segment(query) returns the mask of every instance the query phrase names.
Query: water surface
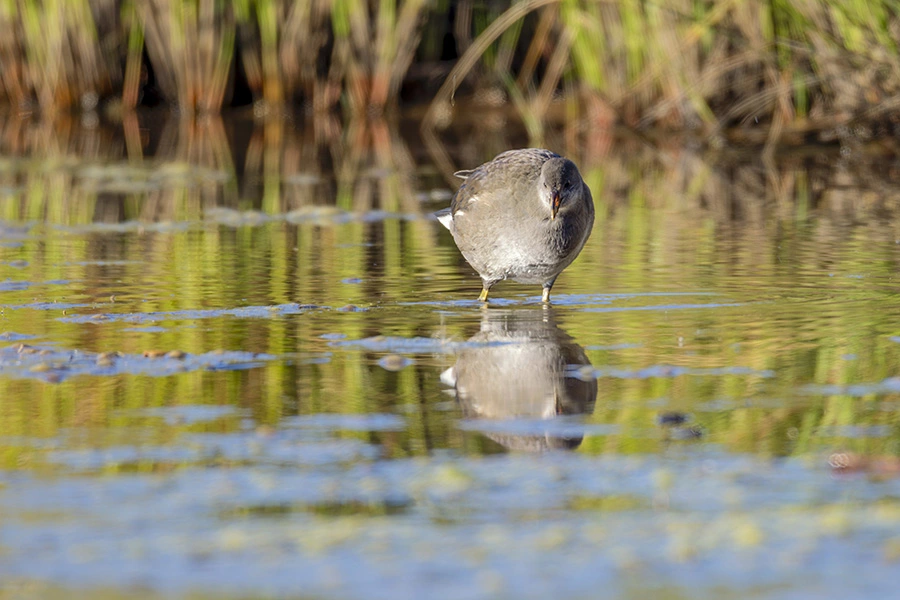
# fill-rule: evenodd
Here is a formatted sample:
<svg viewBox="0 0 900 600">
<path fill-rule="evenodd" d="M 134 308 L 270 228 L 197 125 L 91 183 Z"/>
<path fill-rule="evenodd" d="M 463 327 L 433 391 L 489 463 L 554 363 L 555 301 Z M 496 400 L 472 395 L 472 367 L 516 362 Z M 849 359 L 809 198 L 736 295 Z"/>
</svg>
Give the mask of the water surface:
<svg viewBox="0 0 900 600">
<path fill-rule="evenodd" d="M 486 309 L 475 301 L 482 286 L 431 213 L 450 201 L 453 168 L 469 168 L 517 142 L 486 134 L 436 152 L 400 126 L 376 125 L 362 135 L 322 139 L 302 128 L 182 129 L 170 124 L 147 137 L 101 129 L 52 138 L 36 124 L 6 139 L 0 178 L 0 597 L 72 595 L 395 598 L 596 597 L 801 597 L 886 596 L 900 552 L 900 306 L 897 302 L 900 239 L 890 161 L 859 148 L 788 152 L 773 171 L 751 156 L 707 156 L 683 147 L 650 149 L 620 140 L 605 151 L 547 143 L 577 160 L 597 199 L 598 222 L 581 256 L 556 282 L 553 307 L 541 306 L 538 288 L 503 282 Z"/>
</svg>

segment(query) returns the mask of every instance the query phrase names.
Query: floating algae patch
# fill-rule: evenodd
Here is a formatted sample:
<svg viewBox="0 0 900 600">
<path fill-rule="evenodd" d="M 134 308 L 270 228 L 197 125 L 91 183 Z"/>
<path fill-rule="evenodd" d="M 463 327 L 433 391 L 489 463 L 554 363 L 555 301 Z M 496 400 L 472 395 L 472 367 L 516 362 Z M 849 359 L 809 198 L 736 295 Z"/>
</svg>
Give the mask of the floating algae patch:
<svg viewBox="0 0 900 600">
<path fill-rule="evenodd" d="M 322 306 L 291 303 L 271 306 L 253 306 L 225 309 L 193 309 L 140 313 L 103 313 L 87 315 L 69 315 L 61 317 L 57 320 L 70 323 L 121 322 L 140 324 L 167 321 L 210 319 L 226 316 L 257 319 L 300 314 L 313 310 L 327 308 Z"/>
<path fill-rule="evenodd" d="M 609 351 L 628 350 L 642 348 L 644 344 L 636 343 L 619 343 L 621 344 L 597 345 L 591 345 L 585 346 L 585 350 L 594 351 Z"/>
<path fill-rule="evenodd" d="M 123 194 L 156 191 L 177 188 L 182 189 L 196 187 L 202 184 L 212 183 L 221 184 L 233 178 L 229 172 L 181 162 L 164 162 L 150 166 L 139 166 L 118 163 L 108 164 L 93 164 L 71 165 L 68 169 L 75 177 L 79 187 L 95 192 L 116 193 Z"/>
<path fill-rule="evenodd" d="M 196 423 L 215 421 L 225 418 L 241 416 L 242 412 L 232 405 L 176 405 L 178 406 L 152 407 L 117 411 L 117 415 L 129 417 L 137 417 L 158 418 L 163 420 L 168 424 L 184 424 L 188 425 Z"/>
<path fill-rule="evenodd" d="M 17 292 L 33 290 L 37 291 L 43 288 L 51 286 L 67 286 L 72 284 L 72 281 L 65 279 L 56 279 L 40 281 L 15 280 L 7 279 L 0 282 L 0 293 L 5 292 Z M 0 305 L 5 308 L 36 308 L 40 307 L 63 308 L 70 308 L 88 305 L 54 302 L 34 302 L 23 304 L 6 304 Z"/>
<path fill-rule="evenodd" d="M 117 375 L 122 374 L 164 376 L 200 370 L 237 370 L 255 368 L 276 359 L 274 355 L 241 351 L 216 351 L 199 354 L 187 354 L 179 351 L 161 352 L 146 352 L 139 355 L 114 352 L 97 353 L 79 350 L 61 349 L 51 346 L 33 346 L 22 343 L 0 349 L 0 375 L 23 378 L 34 378 L 54 383 L 79 375 Z"/>
<path fill-rule="evenodd" d="M 376 223 L 389 220 L 401 220 L 412 221 L 430 218 L 417 213 L 401 213 L 375 209 L 355 212 L 349 212 L 334 206 L 316 206 L 306 206 L 284 213 L 267 213 L 255 210 L 239 210 L 226 207 L 214 207 L 204 210 L 204 218 L 208 222 L 230 227 L 251 227 L 260 226 L 273 222 L 285 222 L 298 225 L 309 224 L 319 226 L 337 226 L 355 222 L 368 223 Z"/>
<path fill-rule="evenodd" d="M 430 337 L 401 337 L 380 335 L 356 340 L 332 340 L 329 345 L 340 347 L 353 347 L 375 352 L 422 354 L 428 353 L 443 354 L 454 354 L 464 349 L 500 345 L 515 342 L 499 341 L 468 341 L 462 342 Z"/>
<path fill-rule="evenodd" d="M 746 303 L 735 303 L 693 303 L 679 304 L 681 303 L 669 304 L 630 306 L 590 307 L 583 309 L 588 312 L 619 312 L 642 311 L 659 311 L 664 312 L 668 311 L 718 308 L 745 307 Z"/>
<path fill-rule="evenodd" d="M 99 266 L 104 267 L 137 265 L 145 264 L 141 261 L 135 260 L 84 260 L 61 263 L 65 266 Z"/>
<path fill-rule="evenodd" d="M 313 353 L 300 358 L 295 359 L 296 364 L 308 365 L 315 364 L 322 365 L 330 363 L 332 359 L 332 353 L 328 352 L 324 352 L 320 353 Z"/>
<path fill-rule="evenodd" d="M 29 339 L 34 339 L 36 336 L 28 334 L 24 334 L 13 332 L 4 332 L 0 334 L 0 340 L 7 341 L 19 341 Z"/>
<path fill-rule="evenodd" d="M 397 515 L 405 513 L 413 506 L 413 501 L 408 497 L 398 495 L 377 501 L 366 501 L 358 499 L 349 499 L 343 500 L 337 499 L 306 503 L 288 503 L 247 505 L 229 509 L 221 512 L 220 518 L 229 520 L 237 518 L 264 518 L 283 517 L 296 513 L 308 513 L 328 517 L 337 517 L 356 516 L 373 517 Z"/>
<path fill-rule="evenodd" d="M 466 299 L 444 300 L 435 300 L 412 302 L 399 302 L 398 306 L 414 306 L 440 308 L 469 309 L 475 307 L 482 307 L 484 303 L 476 298 L 464 298 Z M 532 300 L 525 301 L 509 298 L 498 297 L 490 300 L 491 307 L 509 307 L 526 304 L 534 303 Z"/>
<path fill-rule="evenodd" d="M 32 284 L 26 281 L 13 281 L 8 280 L 4 281 L 0 281 L 0 292 L 13 291 L 22 291 L 26 290 L 30 288 Z"/>
<path fill-rule="evenodd" d="M 651 503 L 644 497 L 621 494 L 598 495 L 580 494 L 576 494 L 568 499 L 567 506 L 568 510 L 581 511 L 597 511 L 607 513 L 643 509 L 647 509 L 651 507 Z"/>
<path fill-rule="evenodd" d="M 65 311 L 80 308 L 88 308 L 94 305 L 87 303 L 72 303 L 52 301 L 53 302 L 41 301 L 17 304 L 10 304 L 0 305 L 4 309 L 16 310 L 18 309 L 41 310 L 60 310 Z"/>
<path fill-rule="evenodd" d="M 164 332 L 168 330 L 168 328 L 163 326 L 155 325 L 149 325 L 147 326 L 129 327 L 121 330 L 127 332 L 144 333 L 155 333 Z"/>
<path fill-rule="evenodd" d="M 356 439 L 335 439 L 326 432 L 319 430 L 278 430 L 271 433 L 244 431 L 224 434 L 194 433 L 183 435 L 183 441 L 197 451 L 200 456 L 216 456 L 226 460 L 251 464 L 311 468 L 373 461 L 383 456 L 382 448 Z"/>
<path fill-rule="evenodd" d="M 554 293 L 553 298 L 553 306 L 557 308 L 577 308 L 590 312 L 641 310 L 664 310 L 670 308 L 712 308 L 724 306 L 739 306 L 739 304 L 725 303 L 695 304 L 680 304 L 624 306 L 609 306 L 614 304 L 636 300 L 640 301 L 647 298 L 670 297 L 697 297 L 718 296 L 718 293 L 699 291 L 697 292 L 654 292 L 642 293 L 578 294 Z M 452 300 L 431 300 L 397 303 L 402 306 L 429 306 L 439 308 L 453 307 L 458 308 L 481 307 L 484 303 L 474 298 Z M 510 307 L 526 305 L 542 305 L 541 295 L 530 295 L 524 298 L 492 297 L 489 301 L 490 307 Z"/>
<path fill-rule="evenodd" d="M 379 458 L 382 453 L 378 447 L 355 439 L 340 440 L 297 432 L 281 432 L 270 434 L 242 431 L 227 433 L 183 433 L 167 445 L 149 443 L 121 444 L 92 448 L 54 448 L 46 453 L 45 461 L 73 473 L 85 473 L 106 471 L 131 472 L 168 470 L 193 466 L 210 466 L 214 465 L 298 468 L 316 469 L 329 466 L 368 462 Z M 265 483 L 268 479 L 264 472 L 250 473 L 253 483 L 268 491 Z M 269 492 L 264 497 L 275 502 L 297 501 L 285 494 L 276 496 Z"/>
<path fill-rule="evenodd" d="M 582 368 L 575 369 L 571 373 L 573 377 L 582 378 L 588 375 L 597 378 L 642 379 L 679 377 L 687 375 L 692 376 L 722 376 L 729 375 L 752 376 L 767 378 L 774 377 L 774 371 L 768 370 L 760 370 L 742 366 L 708 367 L 701 368 L 666 365 L 655 365 L 638 369 L 626 369 L 610 367 L 601 367 L 591 370 L 586 370 Z"/>
<path fill-rule="evenodd" d="M 713 292 L 697 291 L 695 292 L 658 292 L 591 294 L 553 294 L 553 305 L 563 307 L 587 307 L 598 306 L 602 307 L 617 303 L 654 298 L 698 297 L 715 296 L 720 294 Z"/>
<path fill-rule="evenodd" d="M 878 438 L 884 438 L 890 436 L 893 432 L 893 427 L 890 425 L 834 425 L 820 427 L 815 431 L 815 435 L 819 437 L 851 438 L 855 439 Z"/>
<path fill-rule="evenodd" d="M 204 211 L 204 219 L 218 224 L 232 226 L 232 227 L 261 225 L 276 220 L 276 217 L 271 216 L 259 211 L 251 210 L 238 210 L 225 207 L 210 207 Z"/>
<path fill-rule="evenodd" d="M 31 231 L 33 224 L 17 225 L 6 223 L 0 221 L 0 247 L 9 248 L 19 248 L 23 246 L 25 242 L 30 240 L 34 237 Z"/>
<path fill-rule="evenodd" d="M 406 419 L 396 415 L 383 413 L 351 414 L 320 413 L 311 415 L 303 415 L 285 418 L 280 421 L 280 427 L 311 429 L 333 431 L 402 431 L 406 429 L 407 425 Z"/>
<path fill-rule="evenodd" d="M 558 438 L 580 438 L 587 435 L 598 436 L 614 435 L 620 433 L 622 428 L 617 424 L 594 424 L 581 422 L 578 418 L 557 417 L 545 419 L 517 418 L 503 419 L 467 419 L 459 421 L 458 426 L 462 430 L 486 433 L 503 434 L 513 436 L 544 436 Z"/>
<path fill-rule="evenodd" d="M 44 460 L 49 464 L 64 467 L 66 471 L 81 473 L 105 471 L 113 471 L 121 473 L 148 472 L 171 469 L 176 466 L 185 466 L 201 464 L 220 464 L 228 460 L 216 453 L 206 452 L 201 448 L 178 445 L 164 446 L 136 445 L 76 450 L 60 450 L 48 452 Z"/>
<path fill-rule="evenodd" d="M 801 387 L 799 391 L 804 394 L 828 396 L 841 395 L 855 397 L 860 397 L 879 394 L 891 394 L 900 392 L 900 377 L 889 377 L 880 381 L 868 383 L 860 383 L 844 385 L 836 384 L 810 384 Z"/>
<path fill-rule="evenodd" d="M 352 214 L 337 207 L 333 206 L 304 206 L 289 212 L 284 215 L 285 218 L 289 223 L 300 224 L 310 223 L 318 225 L 329 225 L 346 223 L 352 221 Z"/>
<path fill-rule="evenodd" d="M 319 338 L 328 341 L 337 341 L 345 339 L 347 336 L 347 334 L 341 333 L 327 333 L 319 335 Z"/>
<path fill-rule="evenodd" d="M 31 231 L 34 227 L 36 223 L 12 223 L 0 221 L 0 240 L 7 240 L 12 239 L 17 240 L 29 238 L 31 235 Z"/>
<path fill-rule="evenodd" d="M 54 224 L 50 226 L 52 231 L 74 235 L 116 233 L 173 233 L 184 232 L 195 228 L 195 224 L 189 221 L 159 221 L 155 222 L 147 221 L 131 220 L 113 223 L 98 222 L 70 225 Z"/>
</svg>

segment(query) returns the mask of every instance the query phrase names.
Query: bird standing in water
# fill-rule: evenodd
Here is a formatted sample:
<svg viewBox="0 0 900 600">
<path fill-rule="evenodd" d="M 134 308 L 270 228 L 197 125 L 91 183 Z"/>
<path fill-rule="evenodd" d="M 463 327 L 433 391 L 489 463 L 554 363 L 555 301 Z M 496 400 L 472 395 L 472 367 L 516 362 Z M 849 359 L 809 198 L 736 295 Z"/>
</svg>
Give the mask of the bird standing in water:
<svg viewBox="0 0 900 600">
<path fill-rule="evenodd" d="M 478 300 L 486 301 L 491 287 L 501 280 L 510 279 L 521 283 L 542 285 L 542 301 L 548 304 L 551 289 L 557 277 L 578 255 L 590 235 L 594 219 L 594 207 L 591 193 L 573 162 L 548 150 L 531 148 L 507 151 L 473 170 L 456 172 L 457 176 L 465 180 L 451 201 L 451 206 L 437 213 L 438 220 L 448 228 L 465 259 L 481 276 L 484 285 Z"/>
</svg>

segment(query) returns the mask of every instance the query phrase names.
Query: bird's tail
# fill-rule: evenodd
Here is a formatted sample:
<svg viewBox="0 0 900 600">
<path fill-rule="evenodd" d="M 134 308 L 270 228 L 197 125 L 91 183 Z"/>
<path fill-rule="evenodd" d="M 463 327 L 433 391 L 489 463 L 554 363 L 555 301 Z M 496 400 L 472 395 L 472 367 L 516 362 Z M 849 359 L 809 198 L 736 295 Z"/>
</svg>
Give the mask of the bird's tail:
<svg viewBox="0 0 900 600">
<path fill-rule="evenodd" d="M 435 215 L 442 225 L 452 232 L 452 222 L 453 222 L 451 210 L 449 207 L 436 212 Z"/>
</svg>

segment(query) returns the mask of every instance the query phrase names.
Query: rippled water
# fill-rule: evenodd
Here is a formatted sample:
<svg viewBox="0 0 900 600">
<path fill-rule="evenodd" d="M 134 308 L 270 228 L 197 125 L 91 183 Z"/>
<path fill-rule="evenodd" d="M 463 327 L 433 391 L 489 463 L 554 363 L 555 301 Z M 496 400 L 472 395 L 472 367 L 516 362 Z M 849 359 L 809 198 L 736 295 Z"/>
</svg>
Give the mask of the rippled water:
<svg viewBox="0 0 900 600">
<path fill-rule="evenodd" d="M 505 148 L 465 145 L 444 156 L 426 153 L 388 128 L 388 142 L 373 130 L 371 147 L 341 146 L 330 162 L 297 158 L 316 155 L 316 144 L 289 131 L 273 142 L 252 137 L 248 149 L 226 139 L 205 153 L 195 130 L 170 135 L 178 142 L 136 162 L 126 139 L 60 152 L 59 147 L 7 148 L 0 172 L 0 597 L 72 595 L 394 598 L 598 597 L 882 597 L 890 595 L 900 550 L 900 306 L 897 302 L 900 238 L 890 171 L 879 158 L 826 150 L 766 170 L 752 158 L 703 157 L 684 149 L 648 151 L 621 143 L 606 153 L 574 153 L 597 198 L 598 221 L 584 253 L 556 282 L 552 307 L 541 306 L 538 288 L 503 282 L 494 288 L 489 308 L 475 302 L 481 286 L 431 212 L 448 204 L 453 179 L 441 176 L 448 155 L 465 169 Z"/>
</svg>

